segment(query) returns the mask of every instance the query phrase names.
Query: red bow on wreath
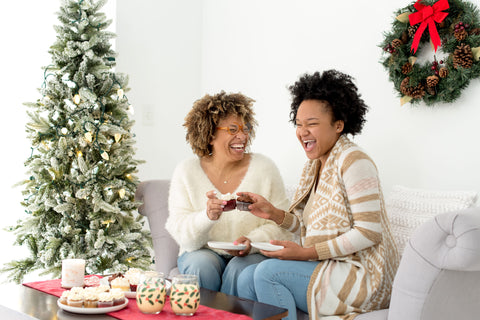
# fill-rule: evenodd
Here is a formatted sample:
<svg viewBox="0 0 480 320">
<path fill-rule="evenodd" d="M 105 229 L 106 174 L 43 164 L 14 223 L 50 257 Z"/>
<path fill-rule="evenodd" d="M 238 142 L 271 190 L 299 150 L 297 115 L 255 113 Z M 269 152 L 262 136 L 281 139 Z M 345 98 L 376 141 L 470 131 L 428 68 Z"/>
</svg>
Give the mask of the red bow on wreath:
<svg viewBox="0 0 480 320">
<path fill-rule="evenodd" d="M 418 29 L 415 34 L 411 48 L 415 53 L 418 48 L 422 35 L 427 26 L 429 27 L 430 36 L 436 52 L 437 47 L 441 45 L 441 40 L 435 25 L 435 22 L 438 23 L 442 22 L 448 14 L 447 12 L 441 12 L 449 8 L 448 0 L 440 0 L 431 6 L 427 6 L 420 3 L 420 0 L 416 0 L 418 1 L 413 5 L 417 10 L 417 12 L 410 14 L 409 17 L 410 25 L 412 26 L 421 23 Z"/>
</svg>

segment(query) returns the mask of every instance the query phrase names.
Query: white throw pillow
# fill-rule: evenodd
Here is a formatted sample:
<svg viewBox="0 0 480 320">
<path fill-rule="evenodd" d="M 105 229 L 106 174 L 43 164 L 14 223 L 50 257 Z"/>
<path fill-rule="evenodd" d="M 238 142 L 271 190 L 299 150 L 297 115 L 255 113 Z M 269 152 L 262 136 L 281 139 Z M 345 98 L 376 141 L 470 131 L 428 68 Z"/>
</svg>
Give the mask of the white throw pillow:
<svg viewBox="0 0 480 320">
<path fill-rule="evenodd" d="M 397 244 L 400 256 L 402 255 L 405 246 L 413 231 L 422 223 L 438 214 L 451 211 L 456 211 L 468 208 L 475 204 L 477 199 L 477 192 L 473 191 L 443 191 L 431 190 L 413 189 L 398 185 L 393 187 L 393 190 L 385 200 L 387 213 L 391 224 L 393 236 Z"/>
</svg>

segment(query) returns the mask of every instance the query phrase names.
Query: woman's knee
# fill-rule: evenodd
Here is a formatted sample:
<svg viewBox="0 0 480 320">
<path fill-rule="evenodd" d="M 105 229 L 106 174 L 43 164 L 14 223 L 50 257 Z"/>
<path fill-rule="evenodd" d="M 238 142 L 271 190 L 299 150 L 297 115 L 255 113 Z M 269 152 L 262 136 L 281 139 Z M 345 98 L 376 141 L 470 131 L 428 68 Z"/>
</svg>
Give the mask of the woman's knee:
<svg viewBox="0 0 480 320">
<path fill-rule="evenodd" d="M 254 284 L 254 275 L 255 269 L 258 264 L 254 264 L 245 268 L 240 274 L 237 279 L 238 295 L 239 297 L 246 298 L 252 300 L 257 300 Z"/>
</svg>

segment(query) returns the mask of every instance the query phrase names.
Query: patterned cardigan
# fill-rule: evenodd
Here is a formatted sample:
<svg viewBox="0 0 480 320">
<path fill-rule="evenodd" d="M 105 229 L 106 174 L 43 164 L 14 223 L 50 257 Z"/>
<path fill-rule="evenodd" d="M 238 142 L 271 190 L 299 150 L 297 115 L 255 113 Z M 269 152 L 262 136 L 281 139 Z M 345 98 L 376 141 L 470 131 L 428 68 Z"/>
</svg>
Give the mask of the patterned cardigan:
<svg viewBox="0 0 480 320">
<path fill-rule="evenodd" d="M 360 313 L 388 307 L 392 285 L 399 259 L 398 252 L 392 236 L 385 208 L 376 167 L 372 160 L 356 145 L 343 134 L 332 149 L 320 173 L 320 160 L 309 160 L 305 165 L 300 182 L 292 203 L 281 226 L 299 235 L 303 247 L 315 247 L 320 261 L 311 277 L 307 293 L 310 319 L 352 319 Z M 315 196 L 309 213 L 303 211 L 310 195 Z M 316 182 L 317 188 L 312 195 L 312 188 Z"/>
</svg>

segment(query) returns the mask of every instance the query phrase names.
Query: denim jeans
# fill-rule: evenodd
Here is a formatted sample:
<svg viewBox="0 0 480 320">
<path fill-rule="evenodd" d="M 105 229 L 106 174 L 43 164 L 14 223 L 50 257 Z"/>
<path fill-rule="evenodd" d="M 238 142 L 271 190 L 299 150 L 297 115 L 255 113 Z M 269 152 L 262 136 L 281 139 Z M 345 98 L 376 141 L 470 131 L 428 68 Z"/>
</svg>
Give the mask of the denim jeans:
<svg viewBox="0 0 480 320">
<path fill-rule="evenodd" d="M 307 296 L 307 289 L 312 274 L 319 261 L 294 261 L 286 260 L 270 259 L 257 264 L 248 266 L 238 277 L 238 296 L 252 300 L 261 302 L 288 309 L 288 317 L 284 319 L 296 320 L 296 308 L 308 313 Z"/>
<path fill-rule="evenodd" d="M 213 251 L 208 249 L 202 249 L 191 252 L 185 252 L 178 258 L 177 262 L 180 273 L 191 274 L 196 274 L 199 278 L 200 286 L 211 290 L 218 291 L 231 295 L 238 296 L 237 287 L 237 279 L 239 275 L 247 266 L 261 262 L 268 258 L 260 254 L 251 254 L 244 257 L 229 257 L 220 255 Z"/>
</svg>

